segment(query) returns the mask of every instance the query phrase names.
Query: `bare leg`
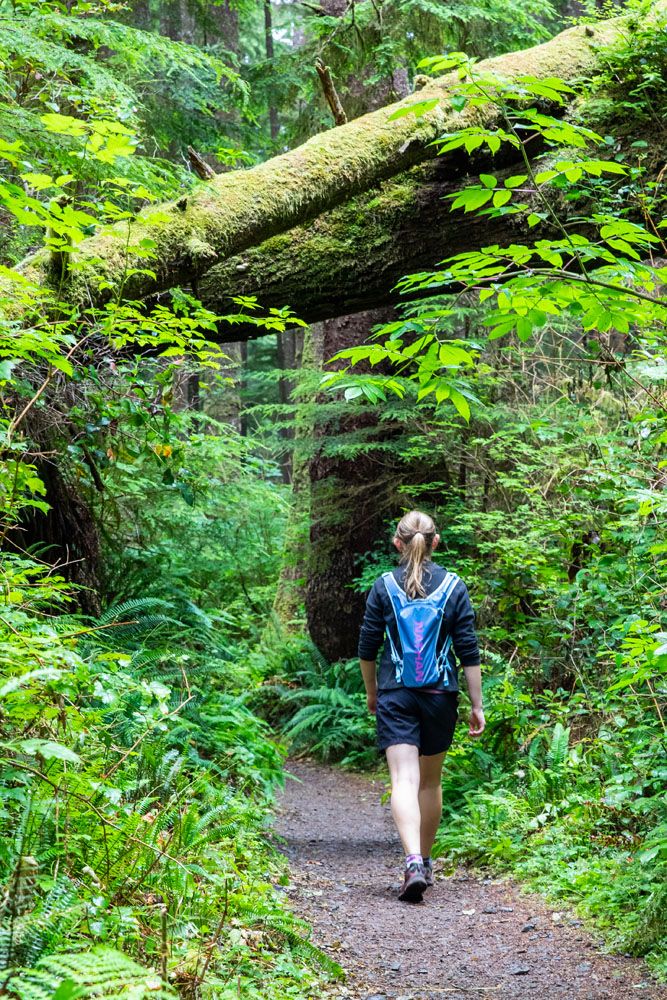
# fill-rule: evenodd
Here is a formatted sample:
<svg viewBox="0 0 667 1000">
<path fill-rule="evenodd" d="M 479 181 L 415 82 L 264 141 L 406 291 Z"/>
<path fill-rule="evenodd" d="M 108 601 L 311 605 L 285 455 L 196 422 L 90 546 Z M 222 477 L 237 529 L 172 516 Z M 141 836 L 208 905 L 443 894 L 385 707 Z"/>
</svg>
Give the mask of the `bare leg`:
<svg viewBox="0 0 667 1000">
<path fill-rule="evenodd" d="M 421 820 L 420 837 L 420 851 L 424 857 L 429 857 L 440 821 L 442 812 L 442 794 L 441 775 L 445 752 L 435 755 L 423 756 L 419 758 L 420 777 L 418 797 Z"/>
<path fill-rule="evenodd" d="M 391 795 L 391 805 L 392 815 L 406 854 L 420 854 L 420 805 L 419 800 L 420 776 L 419 753 L 417 747 L 409 744 L 401 744 L 387 747 L 386 755 L 391 777 L 392 790 Z"/>
</svg>

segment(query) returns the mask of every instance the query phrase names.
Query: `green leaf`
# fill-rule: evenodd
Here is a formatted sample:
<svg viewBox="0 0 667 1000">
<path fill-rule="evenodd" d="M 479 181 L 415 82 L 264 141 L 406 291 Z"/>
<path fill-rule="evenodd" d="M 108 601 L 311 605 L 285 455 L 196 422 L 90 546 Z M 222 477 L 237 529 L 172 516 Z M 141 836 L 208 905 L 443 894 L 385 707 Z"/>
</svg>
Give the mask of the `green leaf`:
<svg viewBox="0 0 667 1000">
<path fill-rule="evenodd" d="M 660 844 L 657 844 L 637 852 L 636 857 L 642 865 L 646 864 L 658 856 L 661 852 L 662 848 Z"/>
<path fill-rule="evenodd" d="M 468 400 L 457 390 L 450 387 L 450 398 L 459 414 L 467 421 L 469 421 L 471 412 Z"/>
<path fill-rule="evenodd" d="M 467 351 L 454 345 L 448 344 L 443 344 L 439 347 L 438 354 L 438 359 L 441 365 L 447 367 L 457 367 L 461 365 L 472 364 L 472 355 Z"/>
<path fill-rule="evenodd" d="M 13 369 L 20 363 L 19 359 L 4 359 L 0 364 L 0 381 L 11 381 Z"/>
<path fill-rule="evenodd" d="M 48 131 L 53 133 L 75 137 L 81 137 L 86 135 L 88 131 L 87 123 L 71 116 L 54 113 L 48 113 L 40 116 L 40 119 Z"/>
<path fill-rule="evenodd" d="M 404 106 L 398 109 L 388 116 L 387 121 L 394 121 L 413 113 L 417 117 L 421 117 L 438 106 L 441 100 L 437 97 L 435 98 L 424 99 Z"/>
<path fill-rule="evenodd" d="M 421 59 L 418 64 L 418 69 L 428 69 L 430 73 L 434 73 L 441 74 L 445 72 L 456 68 L 469 62 L 469 58 L 464 52 L 454 51 L 445 55 L 437 56 L 431 56 Z"/>
<path fill-rule="evenodd" d="M 526 341 L 531 338 L 533 331 L 533 323 L 526 317 L 519 317 L 516 322 L 517 337 L 522 341 Z"/>
<path fill-rule="evenodd" d="M 20 741 L 17 744 L 21 751 L 32 756 L 39 755 L 45 759 L 56 759 L 73 763 L 80 763 L 80 757 L 68 747 L 51 740 L 34 738 Z"/>
<path fill-rule="evenodd" d="M 464 189 L 457 194 L 449 197 L 453 198 L 453 202 L 451 208 L 452 211 L 462 207 L 465 213 L 473 212 L 487 204 L 493 196 L 493 191 L 489 189 L 477 187 L 470 187 Z"/>
<path fill-rule="evenodd" d="M 559 170 L 549 169 L 540 172 L 535 175 L 535 182 L 539 185 L 546 183 L 559 175 Z"/>
<path fill-rule="evenodd" d="M 51 175 L 40 173 L 34 173 L 28 172 L 20 175 L 23 180 L 31 187 L 38 191 L 44 190 L 54 186 L 54 180 Z"/>
<path fill-rule="evenodd" d="M 493 206 L 497 208 L 501 207 L 511 200 L 512 196 L 512 192 L 508 190 L 500 190 L 495 193 L 493 199 Z"/>
</svg>

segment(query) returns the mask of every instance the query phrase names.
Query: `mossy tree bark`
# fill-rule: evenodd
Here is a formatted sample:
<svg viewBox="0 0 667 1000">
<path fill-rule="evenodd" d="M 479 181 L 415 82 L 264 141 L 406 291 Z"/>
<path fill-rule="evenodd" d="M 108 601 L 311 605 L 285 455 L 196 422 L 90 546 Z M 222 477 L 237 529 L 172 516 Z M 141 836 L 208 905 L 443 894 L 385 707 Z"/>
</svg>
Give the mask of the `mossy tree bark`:
<svg viewBox="0 0 667 1000">
<path fill-rule="evenodd" d="M 495 243 L 514 243 L 520 238 L 523 224 L 519 216 L 493 218 L 452 213 L 446 195 L 459 186 L 443 182 L 441 165 L 437 162 L 420 167 L 320 217 L 307 226 L 296 227 L 210 269 L 198 284 L 198 295 L 206 306 L 215 312 L 228 312 L 231 295 L 253 295 L 265 309 L 289 304 L 300 318 L 309 323 L 395 304 L 402 299 L 395 285 L 404 274 L 432 268 L 444 257 Z M 221 325 L 217 336 L 220 341 L 265 335 L 262 327 L 235 325 L 227 330 Z M 495 173 L 501 178 L 516 172 L 516 167 L 509 166 Z M 543 234 L 537 226 L 530 233 L 536 239 Z"/>
<path fill-rule="evenodd" d="M 318 135 L 293 150 L 248 170 L 225 173 L 199 186 L 192 194 L 160 207 L 147 209 L 132 225 L 129 244 L 134 248 L 145 238 L 154 242 L 153 277 L 145 273 L 145 251 L 129 250 L 125 223 L 85 240 L 79 247 L 77 269 L 71 274 L 65 295 L 73 301 L 95 304 L 108 299 L 130 269 L 139 268 L 123 285 L 124 295 L 137 298 L 199 278 L 209 267 L 322 214 L 436 154 L 432 141 L 443 133 L 473 124 L 495 124 L 499 113 L 495 108 L 452 110 L 450 98 L 458 80 L 453 73 L 430 82 L 418 95 L 419 100 L 436 96 L 439 105 L 419 120 L 412 115 L 391 121 L 392 112 L 416 98 L 410 97 Z M 538 77 L 559 76 L 571 82 L 596 69 L 598 48 L 618 37 L 627 21 L 622 17 L 597 24 L 594 29 L 582 26 L 569 29 L 545 44 L 481 62 L 479 72 L 494 71 L 510 78 L 526 74 Z M 21 266 L 24 274 L 38 282 L 49 283 L 49 255 L 40 251 Z M 442 158 L 455 177 L 467 168 L 460 156 Z M 110 285 L 98 292 L 100 278 Z"/>
<path fill-rule="evenodd" d="M 352 583 L 360 572 L 360 557 L 369 553 L 379 541 L 384 521 L 393 511 L 395 488 L 402 476 L 399 463 L 386 460 L 388 442 L 401 428 L 378 423 L 377 412 L 365 408 L 363 413 L 350 407 L 350 412 L 337 414 L 335 426 L 329 421 L 315 430 L 320 444 L 309 463 L 310 485 L 310 551 L 305 597 L 308 632 L 320 651 L 331 661 L 356 656 L 359 627 L 364 608 L 364 597 Z M 389 309 L 343 317 L 322 323 L 318 348 L 320 363 L 339 351 L 364 341 L 373 325 L 391 318 Z"/>
</svg>

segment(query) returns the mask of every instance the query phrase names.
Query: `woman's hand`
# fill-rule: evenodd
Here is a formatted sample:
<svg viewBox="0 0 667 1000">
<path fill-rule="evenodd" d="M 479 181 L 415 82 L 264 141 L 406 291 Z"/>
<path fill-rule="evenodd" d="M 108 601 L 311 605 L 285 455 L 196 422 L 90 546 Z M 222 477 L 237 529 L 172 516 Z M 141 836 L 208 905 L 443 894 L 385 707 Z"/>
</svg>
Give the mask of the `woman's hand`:
<svg viewBox="0 0 667 1000">
<path fill-rule="evenodd" d="M 480 706 L 471 708 L 470 717 L 469 735 L 473 737 L 477 737 L 481 735 L 485 728 L 486 723 L 483 708 Z"/>
</svg>

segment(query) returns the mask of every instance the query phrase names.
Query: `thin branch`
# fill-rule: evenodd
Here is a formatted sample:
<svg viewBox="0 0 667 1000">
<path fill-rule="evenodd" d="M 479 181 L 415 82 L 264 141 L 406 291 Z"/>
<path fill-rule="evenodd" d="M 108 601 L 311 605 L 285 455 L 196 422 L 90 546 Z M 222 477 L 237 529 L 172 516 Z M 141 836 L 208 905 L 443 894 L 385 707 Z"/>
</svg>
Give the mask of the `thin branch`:
<svg viewBox="0 0 667 1000">
<path fill-rule="evenodd" d="M 319 76 L 323 91 L 335 122 L 337 126 L 346 124 L 348 120 L 333 81 L 330 70 L 324 63 L 322 59 L 318 57 L 315 63 L 315 67 Z"/>
<path fill-rule="evenodd" d="M 207 954 L 201 974 L 196 977 L 196 983 L 199 987 L 203 983 L 206 975 L 212 958 L 213 953 L 218 943 L 219 937 L 226 920 L 228 909 L 228 881 L 226 878 L 225 885 L 224 904 L 222 914 L 207 950 Z"/>
<path fill-rule="evenodd" d="M 41 385 L 35 393 L 19 413 L 9 425 L 6 435 L 6 446 L 10 443 L 15 430 L 35 404 L 46 389 L 54 376 L 57 369 L 50 366 L 48 373 Z M 92 332 L 87 334 L 74 344 L 65 356 L 65 360 L 68 362 L 75 352 L 92 336 Z"/>
</svg>

